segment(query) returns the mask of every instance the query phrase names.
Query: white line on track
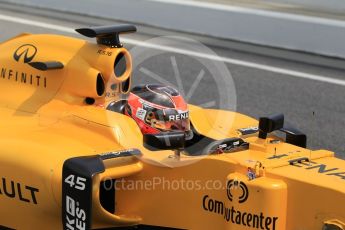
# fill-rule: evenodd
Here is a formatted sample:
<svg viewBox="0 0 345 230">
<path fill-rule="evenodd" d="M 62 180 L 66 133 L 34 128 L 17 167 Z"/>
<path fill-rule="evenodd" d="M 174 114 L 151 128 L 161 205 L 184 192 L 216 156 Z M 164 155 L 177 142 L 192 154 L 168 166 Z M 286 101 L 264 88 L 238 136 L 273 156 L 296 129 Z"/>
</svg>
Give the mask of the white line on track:
<svg viewBox="0 0 345 230">
<path fill-rule="evenodd" d="M 252 62 L 246 61 L 225 57 L 221 57 L 216 55 L 212 55 L 204 53 L 187 50 L 161 45 L 157 45 L 138 40 L 123 38 L 122 40 L 126 43 L 160 50 L 170 52 L 178 53 L 197 57 L 215 61 L 221 61 L 225 63 L 246 67 L 267 71 L 276 73 L 284 75 L 288 75 L 293 77 L 312 80 L 322 82 L 328 83 L 336 85 L 345 86 L 345 80 L 337 79 L 324 76 L 311 74 L 303 72 L 286 69 Z M 32 20 L 21 18 L 4 15 L 0 14 L 0 20 L 33 26 L 70 33 L 76 33 L 73 29 L 68 27 L 47 23 Z"/>
<path fill-rule="evenodd" d="M 345 27 L 344 21 L 324 18 L 309 16 L 300 15 L 282 12 L 274 12 L 269 10 L 265 10 L 235 6 L 228 5 L 219 3 L 208 2 L 204 2 L 189 0 L 148 0 L 146 1 L 178 5 L 188 6 L 215 10 L 232 12 L 245 13 L 253 15 L 259 15 L 272 18 L 286 19 L 321 24 L 337 26 Z"/>
<path fill-rule="evenodd" d="M 188 6 L 193 7 L 209 9 L 221 11 L 226 11 L 230 13 L 232 12 L 245 13 L 253 15 L 259 15 L 272 18 L 276 18 L 283 19 L 281 18 L 297 21 L 295 20 L 314 23 L 320 24 L 340 26 L 345 27 L 344 21 L 340 20 L 330 19 L 311 16 L 307 16 L 288 13 L 282 12 L 276 12 L 268 10 L 249 8 L 230 5 L 226 4 L 210 2 L 203 2 L 191 0 L 148 0 L 146 1 L 168 4 Z"/>
</svg>

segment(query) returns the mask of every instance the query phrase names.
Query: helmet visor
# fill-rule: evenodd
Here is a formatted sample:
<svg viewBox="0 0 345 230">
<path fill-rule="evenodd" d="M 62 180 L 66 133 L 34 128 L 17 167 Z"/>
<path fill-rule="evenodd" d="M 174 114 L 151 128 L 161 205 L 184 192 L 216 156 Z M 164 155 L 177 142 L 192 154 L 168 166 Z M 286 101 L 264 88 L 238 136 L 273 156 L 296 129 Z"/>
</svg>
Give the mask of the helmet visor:
<svg viewBox="0 0 345 230">
<path fill-rule="evenodd" d="M 156 109 L 157 110 L 152 110 L 148 112 L 145 118 L 145 122 L 152 127 L 159 130 L 164 131 L 189 131 L 190 129 L 189 111 L 178 111 L 175 109 L 164 109 L 160 110 Z"/>
<path fill-rule="evenodd" d="M 188 119 L 184 119 L 173 121 L 164 121 L 153 119 L 152 118 L 151 125 L 151 126 L 157 129 L 164 131 L 189 131 L 190 129 L 190 120 Z"/>
</svg>

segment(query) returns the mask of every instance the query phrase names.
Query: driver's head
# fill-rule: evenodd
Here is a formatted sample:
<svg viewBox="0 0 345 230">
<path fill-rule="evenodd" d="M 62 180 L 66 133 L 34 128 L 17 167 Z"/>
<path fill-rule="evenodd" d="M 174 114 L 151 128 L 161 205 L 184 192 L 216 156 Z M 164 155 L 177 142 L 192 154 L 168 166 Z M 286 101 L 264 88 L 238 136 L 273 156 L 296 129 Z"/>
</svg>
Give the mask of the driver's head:
<svg viewBox="0 0 345 230">
<path fill-rule="evenodd" d="M 180 131 L 189 132 L 190 130 L 189 112 L 187 104 L 177 90 L 169 86 L 154 84 L 135 86 L 130 92 L 128 99 L 128 104 L 125 110 L 126 115 L 131 116 L 136 122 L 140 128 L 143 134 L 157 134 L 161 132 Z"/>
</svg>

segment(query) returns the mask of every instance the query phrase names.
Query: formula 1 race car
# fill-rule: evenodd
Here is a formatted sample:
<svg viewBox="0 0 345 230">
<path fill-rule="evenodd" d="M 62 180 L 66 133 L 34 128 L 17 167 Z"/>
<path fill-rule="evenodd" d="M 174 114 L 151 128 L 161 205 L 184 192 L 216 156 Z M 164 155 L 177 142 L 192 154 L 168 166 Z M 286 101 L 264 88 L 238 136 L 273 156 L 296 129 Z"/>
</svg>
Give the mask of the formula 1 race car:
<svg viewBox="0 0 345 230">
<path fill-rule="evenodd" d="M 284 125 L 284 116 L 280 114 L 261 118 L 257 120 L 242 114 L 225 110 L 205 109 L 189 104 L 191 126 L 194 134 L 193 140 L 187 140 L 181 132 L 143 135 L 134 120 L 120 112 L 121 109 L 107 109 L 107 105 L 118 102 L 120 96 L 129 92 L 131 82 L 132 64 L 130 53 L 120 44 L 119 33 L 135 32 L 136 28 L 130 25 L 121 25 L 76 29 L 81 35 L 97 38 L 97 44 L 66 36 L 42 34 L 21 34 L 0 44 L 0 95 L 1 152 L 0 157 L 0 229 L 96 229 L 118 227 L 131 227 L 151 229 L 245 229 L 290 230 L 345 229 L 345 162 L 334 157 L 334 153 L 326 150 L 306 150 L 307 138 L 305 134 Z M 231 117 L 234 123 L 228 126 L 218 124 L 216 117 Z"/>
</svg>

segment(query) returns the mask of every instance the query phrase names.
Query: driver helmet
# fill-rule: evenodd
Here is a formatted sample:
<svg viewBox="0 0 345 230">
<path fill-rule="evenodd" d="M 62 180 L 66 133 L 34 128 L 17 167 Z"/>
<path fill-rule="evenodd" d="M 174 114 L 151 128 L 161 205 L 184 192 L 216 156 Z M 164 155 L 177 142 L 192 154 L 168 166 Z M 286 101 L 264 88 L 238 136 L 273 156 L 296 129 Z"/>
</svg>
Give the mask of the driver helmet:
<svg viewBox="0 0 345 230">
<path fill-rule="evenodd" d="M 182 131 L 186 133 L 186 137 L 191 135 L 190 132 L 190 125 L 188 105 L 178 91 L 174 87 L 157 84 L 146 84 L 134 87 L 129 94 L 127 106 L 125 108 L 125 114 L 133 118 L 137 123 L 143 134 L 156 134 L 164 132 L 178 131 Z"/>
</svg>

